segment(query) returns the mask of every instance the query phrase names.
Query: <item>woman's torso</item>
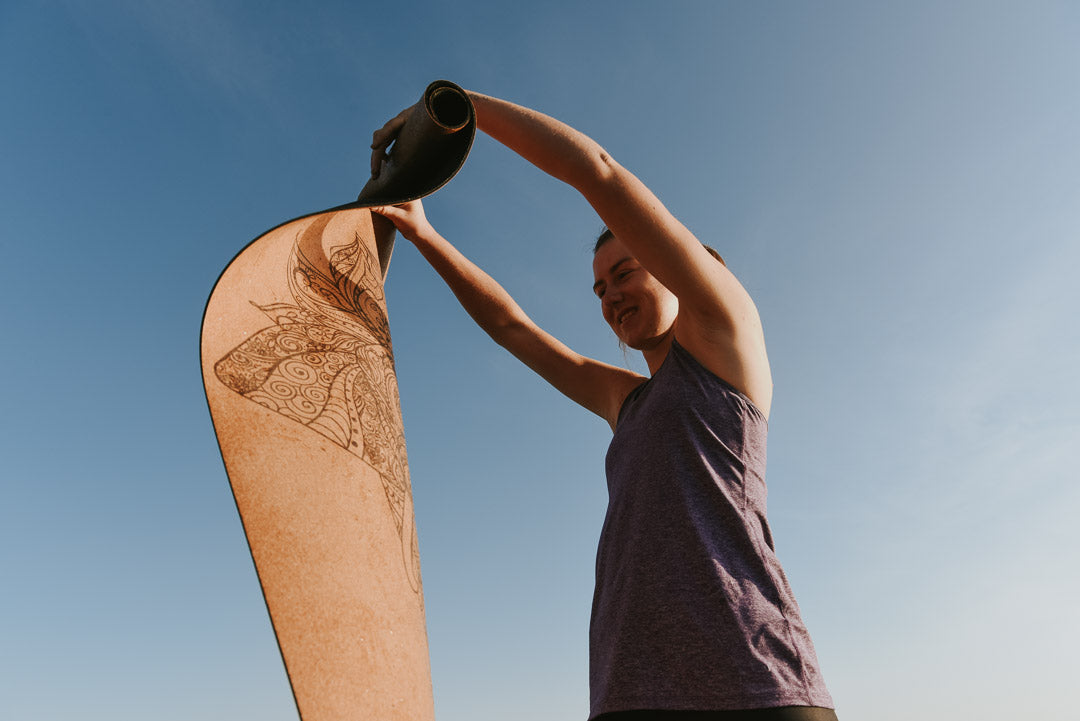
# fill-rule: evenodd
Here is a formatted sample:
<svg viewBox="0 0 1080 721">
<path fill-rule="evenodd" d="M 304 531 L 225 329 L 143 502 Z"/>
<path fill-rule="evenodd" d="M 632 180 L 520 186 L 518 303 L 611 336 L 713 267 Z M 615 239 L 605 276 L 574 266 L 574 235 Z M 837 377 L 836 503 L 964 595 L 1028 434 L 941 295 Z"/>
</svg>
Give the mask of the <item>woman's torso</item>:
<svg viewBox="0 0 1080 721">
<path fill-rule="evenodd" d="M 763 415 L 743 396 L 704 367 L 676 342 L 656 374 L 626 397 L 607 457 L 609 504 L 597 556 L 597 581 L 590 633 L 591 715 L 627 709 L 739 709 L 789 705 L 831 706 L 810 639 L 774 550 L 766 516 L 765 470 L 767 423 Z"/>
</svg>

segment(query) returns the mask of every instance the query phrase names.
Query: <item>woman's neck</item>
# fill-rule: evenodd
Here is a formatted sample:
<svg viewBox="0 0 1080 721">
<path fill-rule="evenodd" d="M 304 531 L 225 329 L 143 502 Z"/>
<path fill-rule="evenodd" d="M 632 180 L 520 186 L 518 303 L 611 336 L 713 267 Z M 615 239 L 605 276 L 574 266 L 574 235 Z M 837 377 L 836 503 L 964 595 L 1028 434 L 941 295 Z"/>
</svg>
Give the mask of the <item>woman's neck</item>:
<svg viewBox="0 0 1080 721">
<path fill-rule="evenodd" d="M 649 369 L 650 376 L 654 375 L 661 366 L 669 353 L 675 336 L 674 327 L 657 339 L 654 345 L 646 349 L 641 350 L 643 356 Z"/>
</svg>

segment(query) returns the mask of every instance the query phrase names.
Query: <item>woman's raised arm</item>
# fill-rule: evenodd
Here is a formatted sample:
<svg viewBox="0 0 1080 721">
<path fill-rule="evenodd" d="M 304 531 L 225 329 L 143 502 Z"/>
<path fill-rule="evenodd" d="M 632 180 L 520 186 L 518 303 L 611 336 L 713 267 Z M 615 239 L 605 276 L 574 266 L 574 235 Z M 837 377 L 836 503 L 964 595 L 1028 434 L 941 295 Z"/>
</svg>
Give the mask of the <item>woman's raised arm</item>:
<svg viewBox="0 0 1080 721">
<path fill-rule="evenodd" d="M 697 239 L 636 176 L 616 162 L 599 144 L 583 133 L 543 113 L 503 100 L 468 91 L 476 111 L 478 128 L 552 176 L 575 187 L 594 208 L 607 226 L 626 246 L 643 266 L 679 298 L 689 311 L 715 323 L 743 317 L 749 298 L 734 276 L 712 258 Z M 395 139 L 410 112 L 407 108 L 373 134 L 371 169 L 373 177 L 379 174 L 386 147 Z"/>
<path fill-rule="evenodd" d="M 476 109 L 479 128 L 550 175 L 576 188 L 594 208 L 607 226 L 626 246 L 642 265 L 681 300 L 722 307 L 729 301 L 722 294 L 730 284 L 719 277 L 732 274 L 718 271 L 717 264 L 698 240 L 635 175 L 623 167 L 589 136 L 547 115 L 506 101 L 470 92 Z"/>
<path fill-rule="evenodd" d="M 469 92 L 476 109 L 479 128 L 544 171 L 578 189 L 613 233 L 647 271 L 678 297 L 680 306 L 676 335 L 682 344 L 710 369 L 751 397 L 767 413 L 771 402 L 772 384 L 760 318 L 751 297 L 731 272 L 709 254 L 702 244 L 635 175 L 623 167 L 590 137 L 553 118 L 510 102 Z"/>
<path fill-rule="evenodd" d="M 474 321 L 497 343 L 505 348 L 566 396 L 605 419 L 613 429 L 622 401 L 632 388 L 643 381 L 642 377 L 630 371 L 596 361 L 576 353 L 535 324 L 502 286 L 467 258 L 435 230 L 427 220 L 420 200 L 398 206 L 370 208 L 391 220 L 406 239 L 412 242 L 447 284 Z"/>
</svg>

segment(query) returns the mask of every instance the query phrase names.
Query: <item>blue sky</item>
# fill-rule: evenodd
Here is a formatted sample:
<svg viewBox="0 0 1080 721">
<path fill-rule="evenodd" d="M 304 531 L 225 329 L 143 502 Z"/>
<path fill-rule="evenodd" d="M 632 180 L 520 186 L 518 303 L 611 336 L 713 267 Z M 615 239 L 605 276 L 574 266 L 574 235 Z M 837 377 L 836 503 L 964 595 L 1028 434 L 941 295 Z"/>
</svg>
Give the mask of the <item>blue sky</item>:
<svg viewBox="0 0 1080 721">
<path fill-rule="evenodd" d="M 775 381 L 769 457 L 769 521 L 843 719 L 1065 718 L 1077 672 L 1080 424 L 1080 292 L 1072 275 L 1080 263 L 1080 11 L 1074 3 L 639 3 L 318 3 L 100 2 L 7 0 L 0 7 L 0 197 L 4 255 L 4 409 L 0 425 L 0 717 L 24 719 L 297 719 L 206 410 L 197 358 L 201 311 L 216 277 L 242 245 L 281 221 L 352 199 L 365 180 L 370 132 L 438 77 L 539 108 L 593 135 L 724 258 L 754 296 L 763 317 Z M 594 553 L 605 504 L 606 425 L 562 399 L 478 331 L 415 251 L 399 238 L 387 285 L 421 547 L 437 717 L 441 720 L 584 718 L 587 712 L 587 630 Z M 640 358 L 623 358 L 590 292 L 589 245 L 600 223 L 582 199 L 482 136 L 461 175 L 426 203 L 433 224 L 508 288 L 532 316 L 578 351 L 645 371 Z"/>
</svg>

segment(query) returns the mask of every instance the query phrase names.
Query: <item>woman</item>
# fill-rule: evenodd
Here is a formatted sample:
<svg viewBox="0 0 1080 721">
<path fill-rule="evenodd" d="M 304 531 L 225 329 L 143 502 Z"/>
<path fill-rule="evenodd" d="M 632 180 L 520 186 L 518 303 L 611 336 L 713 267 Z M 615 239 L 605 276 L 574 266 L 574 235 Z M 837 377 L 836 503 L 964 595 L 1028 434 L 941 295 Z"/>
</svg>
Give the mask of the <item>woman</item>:
<svg viewBox="0 0 1080 721">
<path fill-rule="evenodd" d="M 448 243 L 427 221 L 420 202 L 371 209 L 389 218 L 443 277 L 466 310 L 490 336 L 570 398 L 608 421 L 615 433 L 607 457 L 609 504 L 600 541 L 590 635 L 591 714 L 592 719 L 835 720 L 810 639 L 775 554 L 765 515 L 765 438 L 773 388 L 761 323 L 751 298 L 732 273 L 634 176 L 585 135 L 548 116 L 502 100 L 472 93 L 479 129 L 584 195 L 610 230 L 598 240 L 593 261 L 594 287 L 605 319 L 622 343 L 643 353 L 651 378 L 578 355 L 537 326 L 498 284 Z M 377 176 L 386 151 L 408 116 L 408 108 L 373 134 L 372 174 Z"/>
</svg>

